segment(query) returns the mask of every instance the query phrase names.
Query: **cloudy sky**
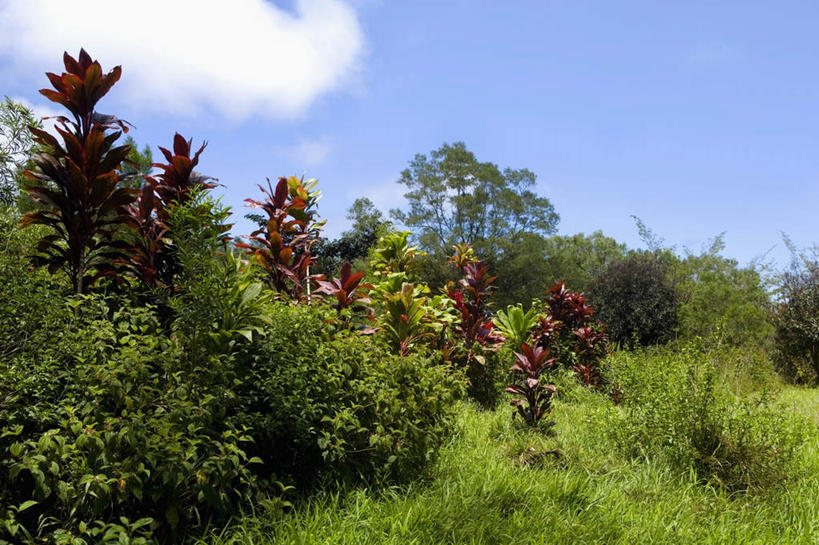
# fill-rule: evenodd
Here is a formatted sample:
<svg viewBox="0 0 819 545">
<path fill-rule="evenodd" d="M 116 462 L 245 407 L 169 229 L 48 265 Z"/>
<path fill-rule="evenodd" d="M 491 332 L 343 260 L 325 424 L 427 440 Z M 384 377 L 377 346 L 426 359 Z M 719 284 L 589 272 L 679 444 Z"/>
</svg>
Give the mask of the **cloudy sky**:
<svg viewBox="0 0 819 545">
<path fill-rule="evenodd" d="M 141 0 L 0 0 L 0 92 L 48 112 L 48 105 L 35 91 L 47 84 L 44 71 L 59 71 L 61 54 L 85 48 L 107 68 L 121 63 L 124 77 L 100 105 L 101 110 L 128 119 L 138 128 L 132 133 L 140 144 L 169 145 L 174 132 L 209 142 L 200 170 L 220 179 L 225 202 L 241 217 L 243 198 L 256 196 L 255 183 L 289 173 L 319 178 L 324 195 L 320 206 L 331 236 L 346 228 L 345 209 L 357 196 L 367 195 L 383 210 L 402 204 L 402 188 L 394 182 L 413 155 L 435 149 L 445 142 L 463 140 L 480 159 L 515 168 L 527 167 L 538 175 L 539 191 L 550 198 L 561 215 L 560 233 L 600 230 L 635 247 L 640 245 L 631 215 L 637 215 L 668 243 L 697 250 L 712 236 L 726 230 L 727 254 L 746 262 L 764 254 L 785 261 L 780 232 L 788 233 L 799 246 L 819 241 L 819 3 L 810 1 L 639 1 L 317 0 Z"/>
</svg>

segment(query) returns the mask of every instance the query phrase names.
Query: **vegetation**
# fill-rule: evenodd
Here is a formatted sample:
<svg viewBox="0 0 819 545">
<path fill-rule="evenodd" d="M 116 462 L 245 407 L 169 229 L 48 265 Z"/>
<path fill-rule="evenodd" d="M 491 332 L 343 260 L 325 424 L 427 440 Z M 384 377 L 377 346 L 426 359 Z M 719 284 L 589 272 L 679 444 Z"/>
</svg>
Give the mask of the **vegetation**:
<svg viewBox="0 0 819 545">
<path fill-rule="evenodd" d="M 119 67 L 107 72 L 83 50 L 42 93 L 68 110 L 53 134 L 32 123 L 31 138 L 16 136 L 14 157 L 29 156 L 30 202 L 6 201 L 0 211 L 0 543 L 461 543 L 812 543 L 819 539 L 819 453 L 816 391 L 784 384 L 817 377 L 817 266 L 804 255 L 783 276 L 773 304 L 759 271 L 723 257 L 720 237 L 701 255 L 678 256 L 638 221 L 649 251 L 633 251 L 600 233 L 563 237 L 551 235 L 558 218 L 548 200 L 533 194 L 534 174 L 479 162 L 459 143 L 415 159 L 400 181 L 409 188 L 410 210 L 395 217 L 416 232 L 395 230 L 367 200 L 358 200 L 350 212 L 354 227 L 334 242 L 322 242 L 318 182 L 290 176 L 267 182 L 261 199 L 247 199 L 259 228 L 241 238 L 230 235 L 230 211 L 213 194 L 215 180 L 197 171 L 206 146 L 176 134 L 159 164 L 133 144 L 115 145 L 128 124 L 94 109 L 120 77 Z"/>
</svg>

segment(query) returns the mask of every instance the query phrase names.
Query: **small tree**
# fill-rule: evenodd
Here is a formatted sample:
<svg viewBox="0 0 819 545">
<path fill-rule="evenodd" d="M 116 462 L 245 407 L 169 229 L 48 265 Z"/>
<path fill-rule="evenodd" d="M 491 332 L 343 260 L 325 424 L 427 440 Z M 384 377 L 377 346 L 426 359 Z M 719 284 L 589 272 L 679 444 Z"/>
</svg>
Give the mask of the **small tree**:
<svg viewBox="0 0 819 545">
<path fill-rule="evenodd" d="M 64 268 L 71 280 L 75 293 L 82 293 L 99 277 L 116 274 L 115 261 L 124 258 L 125 241 L 117 240 L 117 232 L 126 220 L 126 208 L 134 199 L 134 190 L 122 186 L 121 164 L 130 151 L 130 145 L 114 146 L 123 131 L 127 132 L 126 123 L 113 116 L 95 112 L 96 104 L 120 78 L 121 70 L 119 66 L 104 74 L 99 63 L 82 50 L 77 60 L 64 53 L 65 72 L 60 76 L 52 73 L 46 74 L 55 90 L 41 89 L 41 94 L 70 111 L 71 119 L 60 115 L 56 129 L 62 141 L 39 127 L 31 127 L 35 142 L 45 150 L 33 156 L 34 168 L 25 172 L 29 178 L 40 184 L 27 189 L 36 206 L 36 210 L 24 216 L 20 224 L 25 226 L 38 224 L 50 227 L 53 231 L 39 240 L 33 262 L 38 266 L 47 266 L 51 273 Z"/>
<path fill-rule="evenodd" d="M 589 297 L 593 305 L 598 310 L 598 318 L 605 324 L 610 340 L 632 348 L 635 342 L 640 345 L 651 345 L 663 343 L 671 339 L 675 332 L 677 324 L 677 305 L 675 288 L 669 280 L 665 264 L 653 254 L 636 254 L 624 260 L 613 262 L 596 280 L 591 286 Z"/>
</svg>

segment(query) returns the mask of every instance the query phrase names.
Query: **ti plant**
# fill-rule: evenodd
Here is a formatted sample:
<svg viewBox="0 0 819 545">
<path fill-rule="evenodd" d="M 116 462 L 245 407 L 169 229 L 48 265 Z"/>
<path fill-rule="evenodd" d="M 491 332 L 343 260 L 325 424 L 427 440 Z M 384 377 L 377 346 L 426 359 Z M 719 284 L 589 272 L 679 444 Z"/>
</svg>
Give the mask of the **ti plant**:
<svg viewBox="0 0 819 545">
<path fill-rule="evenodd" d="M 532 331 L 542 317 L 538 315 L 537 308 L 533 305 L 528 311 L 524 312 L 522 306 L 517 305 L 515 306 L 509 306 L 506 311 L 499 310 L 495 318 L 494 323 L 507 342 L 512 342 L 514 346 L 519 346 L 525 342 L 529 342 L 532 335 Z"/>
<path fill-rule="evenodd" d="M 549 349 L 524 343 L 520 346 L 522 353 L 515 353 L 516 363 L 510 367 L 511 371 L 522 373 L 525 377 L 522 384 L 510 384 L 505 391 L 516 396 L 510 403 L 515 409 L 513 413 L 513 418 L 518 415 L 531 427 L 537 426 L 541 419 L 550 412 L 552 398 L 556 391 L 555 385 L 545 384 L 540 380 L 543 372 L 555 366 L 556 358 L 549 359 Z"/>
<path fill-rule="evenodd" d="M 417 247 L 410 245 L 409 240 L 411 233 L 407 231 L 398 231 L 389 233 L 380 238 L 376 247 L 373 252 L 373 258 L 370 265 L 379 276 L 388 276 L 395 273 L 404 273 L 408 279 L 417 264 L 416 257 L 421 255 Z"/>
<path fill-rule="evenodd" d="M 368 318 L 372 318 L 372 311 L 369 306 L 371 299 L 363 292 L 374 287 L 370 284 L 361 282 L 365 273 L 361 271 L 353 274 L 350 262 L 345 260 L 340 272 L 340 276 L 329 280 L 318 280 L 318 288 L 315 293 L 334 297 L 337 301 L 331 305 L 341 317 L 347 312 L 358 313 L 366 313 Z"/>
<path fill-rule="evenodd" d="M 126 121 L 95 111 L 96 104 L 120 78 L 122 69 L 118 66 L 104 74 L 99 62 L 93 60 L 85 50 L 81 50 L 77 60 L 65 53 L 63 58 L 66 71 L 61 75 L 46 73 L 54 89 L 42 89 L 40 94 L 69 110 L 70 117 L 58 116 L 55 129 L 60 139 L 38 127 L 31 127 L 35 143 L 44 149 L 32 157 L 34 167 L 24 174 L 37 184 L 27 189 L 37 209 L 21 218 L 22 226 L 40 224 L 50 228 L 51 232 L 39 240 L 33 261 L 38 266 L 47 266 L 51 274 L 63 268 L 70 278 L 75 294 L 84 293 L 99 277 L 116 275 L 115 261 L 124 257 L 125 242 L 116 238 L 126 219 L 126 207 L 136 199 L 133 190 L 123 186 L 122 164 L 131 149 L 128 145 L 115 146 L 123 131 L 127 132 Z"/>
<path fill-rule="evenodd" d="M 271 287 L 284 297 L 296 300 L 302 299 L 302 293 L 314 277 L 310 276 L 309 269 L 313 259 L 311 255 L 311 246 L 319 240 L 318 234 L 323 222 L 315 222 L 315 205 L 321 193 L 312 189 L 316 184 L 315 180 L 304 181 L 292 176 L 288 178 L 280 178 L 274 189 L 269 180 L 267 189 L 259 185 L 266 198 L 262 201 L 245 199 L 250 207 L 261 209 L 267 217 L 262 216 L 261 226 L 248 237 L 250 244 L 242 243 L 236 245 L 255 257 L 267 272 L 267 280 Z"/>
<path fill-rule="evenodd" d="M 549 296 L 546 307 L 547 315 L 541 318 L 533 333 L 534 343 L 544 349 L 548 349 L 564 364 L 571 367 L 581 381 L 587 385 L 597 385 L 600 379 L 599 368 L 600 361 L 608 353 L 609 343 L 601 325 L 592 321 L 593 310 L 586 302 L 582 294 L 569 292 L 562 282 L 558 282 L 548 290 Z"/>
<path fill-rule="evenodd" d="M 494 331 L 494 325 L 490 315 L 488 299 L 494 289 L 493 282 L 495 277 L 489 275 L 489 267 L 478 261 L 470 261 L 459 267 L 465 275 L 456 285 L 452 284 L 448 285 L 448 296 L 454 302 L 454 306 L 460 315 L 460 319 L 454 328 L 454 334 L 459 340 L 460 347 L 465 351 L 465 366 L 469 368 L 474 360 L 483 365 L 484 357 L 476 352 L 476 348 L 485 349 L 495 349 L 504 339 Z M 460 252 L 457 246 L 456 254 Z"/>
<path fill-rule="evenodd" d="M 191 158 L 191 148 L 192 140 L 186 140 L 177 133 L 174 138 L 173 151 L 159 147 L 168 163 L 156 163 L 151 166 L 161 169 L 161 173 L 156 176 L 146 176 L 137 202 L 127 208 L 129 225 L 138 233 L 137 241 L 130 249 L 128 258 L 125 262 L 126 268 L 149 287 L 171 287 L 174 277 L 178 272 L 178 260 L 175 255 L 174 242 L 167 237 L 169 209 L 173 206 L 183 206 L 189 202 L 194 191 L 211 190 L 216 184 L 209 181 L 214 179 L 193 170 L 199 162 L 199 157 L 205 148 L 204 143 Z M 229 226 L 214 226 L 226 231 Z"/>
<path fill-rule="evenodd" d="M 427 323 L 427 312 L 425 308 L 426 299 L 418 295 L 416 285 L 409 283 L 403 283 L 400 291 L 383 293 L 383 301 L 385 312 L 381 319 L 383 329 L 389 342 L 401 357 L 406 356 L 419 341 L 429 338 L 433 335 Z"/>
</svg>

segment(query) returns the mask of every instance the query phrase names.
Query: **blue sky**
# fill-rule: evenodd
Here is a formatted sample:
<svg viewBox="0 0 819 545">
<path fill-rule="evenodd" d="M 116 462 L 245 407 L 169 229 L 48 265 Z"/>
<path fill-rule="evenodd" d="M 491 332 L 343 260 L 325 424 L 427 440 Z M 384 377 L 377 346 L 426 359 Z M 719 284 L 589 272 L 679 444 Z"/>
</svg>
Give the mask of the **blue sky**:
<svg viewBox="0 0 819 545">
<path fill-rule="evenodd" d="M 669 244 L 698 250 L 713 236 L 726 230 L 727 254 L 745 263 L 765 253 L 784 264 L 788 255 L 780 240 L 783 230 L 801 247 L 819 240 L 819 2 L 549 2 L 308 0 L 290 1 L 238 0 L 232 3 L 179 1 L 173 5 L 189 15 L 164 24 L 147 5 L 144 14 L 125 14 L 135 4 L 88 0 L 89 11 L 103 17 L 121 12 L 146 34 L 121 28 L 109 35 L 96 24 L 79 25 L 83 32 L 66 30 L 68 13 L 57 12 L 46 0 L 0 0 L 0 92 L 43 107 L 35 89 L 46 85 L 43 70 L 60 70 L 59 52 L 85 46 L 107 66 L 123 64 L 123 79 L 100 108 L 128 119 L 139 128 L 132 134 L 141 144 L 169 145 L 174 131 L 210 142 L 199 169 L 220 179 L 225 202 L 241 217 L 243 198 L 257 196 L 256 182 L 291 173 L 319 178 L 324 195 L 320 209 L 331 237 L 346 228 L 345 210 L 357 196 L 369 196 L 383 210 L 402 205 L 402 187 L 394 182 L 415 153 L 426 153 L 446 142 L 462 140 L 482 160 L 536 172 L 539 192 L 550 198 L 561 216 L 560 234 L 599 230 L 633 246 L 641 246 L 631 215 L 637 215 Z M 51 15 L 41 26 L 34 13 Z"/>
</svg>

